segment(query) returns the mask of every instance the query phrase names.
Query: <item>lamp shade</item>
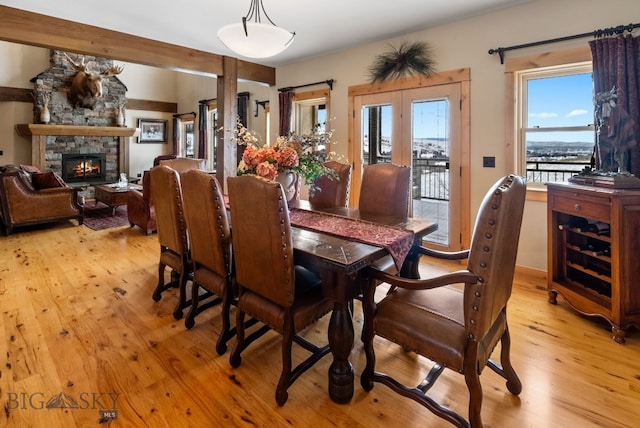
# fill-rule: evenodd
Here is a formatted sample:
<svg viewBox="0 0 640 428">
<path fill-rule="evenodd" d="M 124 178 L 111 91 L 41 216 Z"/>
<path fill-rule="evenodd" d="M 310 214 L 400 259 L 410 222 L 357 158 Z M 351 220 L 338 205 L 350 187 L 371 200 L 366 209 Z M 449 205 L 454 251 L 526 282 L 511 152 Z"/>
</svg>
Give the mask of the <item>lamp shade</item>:
<svg viewBox="0 0 640 428">
<path fill-rule="evenodd" d="M 247 34 L 246 34 L 242 23 L 230 24 L 223 27 L 218 30 L 217 35 L 223 44 L 233 51 L 242 56 L 250 58 L 267 58 L 278 54 L 285 50 L 291 43 L 295 34 L 274 25 L 256 22 L 250 22 L 246 21 Z"/>
</svg>

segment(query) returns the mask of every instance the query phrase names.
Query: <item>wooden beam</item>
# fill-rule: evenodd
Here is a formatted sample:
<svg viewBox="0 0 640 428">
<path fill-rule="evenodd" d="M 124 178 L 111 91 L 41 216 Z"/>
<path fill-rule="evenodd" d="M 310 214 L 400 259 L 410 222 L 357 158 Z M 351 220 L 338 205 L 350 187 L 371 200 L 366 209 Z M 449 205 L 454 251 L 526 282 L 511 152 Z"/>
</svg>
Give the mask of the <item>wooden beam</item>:
<svg viewBox="0 0 640 428">
<path fill-rule="evenodd" d="M 177 113 L 177 103 L 148 100 L 134 99 L 127 99 L 127 109 L 132 110 L 154 111 L 170 113 L 174 114 Z M 4 87 L 0 86 L 0 102 L 24 102 L 33 103 L 32 90 L 30 89 L 20 88 Z"/>
<path fill-rule="evenodd" d="M 0 102 L 28 102 L 33 103 L 34 101 L 31 89 L 18 88 L 6 87 L 0 87 Z"/>
<path fill-rule="evenodd" d="M 174 114 L 178 112 L 177 103 L 146 100 L 136 99 L 127 99 L 126 110 L 135 110 L 154 111 L 170 113 Z"/>
<path fill-rule="evenodd" d="M 223 74 L 223 56 L 140 37 L 71 21 L 52 17 L 5 6 L 0 6 L 0 40 L 52 49 L 62 50 L 151 66 L 215 77 Z M 237 60 L 238 78 L 251 81 L 275 85 L 275 69 L 258 64 Z"/>
</svg>

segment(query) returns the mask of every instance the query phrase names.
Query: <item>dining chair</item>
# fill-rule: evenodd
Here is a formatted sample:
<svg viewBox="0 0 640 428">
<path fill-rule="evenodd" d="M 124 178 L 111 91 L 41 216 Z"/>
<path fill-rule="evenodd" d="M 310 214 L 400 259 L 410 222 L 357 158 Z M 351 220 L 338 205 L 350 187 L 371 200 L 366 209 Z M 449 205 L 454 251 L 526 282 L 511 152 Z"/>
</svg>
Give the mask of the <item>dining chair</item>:
<svg viewBox="0 0 640 428">
<path fill-rule="evenodd" d="M 183 157 L 176 157 L 169 159 L 162 159 L 159 161 L 159 165 L 164 165 L 169 167 L 175 170 L 180 174 L 187 171 L 196 169 L 201 170 L 206 170 L 206 159 L 199 159 Z"/>
<path fill-rule="evenodd" d="M 352 168 L 350 164 L 345 164 L 335 161 L 327 161 L 323 165 L 334 172 L 334 176 L 325 175 L 317 179 L 314 183 L 315 191 L 309 195 L 309 202 L 312 208 L 318 209 L 336 207 L 345 207 L 348 205 L 349 197 L 351 174 Z"/>
<path fill-rule="evenodd" d="M 169 167 L 160 165 L 152 168 L 149 173 L 151 182 L 151 196 L 154 202 L 156 216 L 157 234 L 160 245 L 160 256 L 158 268 L 158 284 L 152 295 L 154 301 L 160 301 L 162 292 L 177 286 L 179 290 L 179 299 L 173 314 L 175 319 L 182 319 L 183 311 L 190 303 L 186 298 L 186 285 L 192 272 L 181 188 L 180 177 L 177 171 Z M 171 280 L 165 283 L 165 269 L 168 265 L 171 269 Z"/>
<path fill-rule="evenodd" d="M 365 165 L 361 182 L 358 208 L 362 214 L 367 215 L 397 217 L 407 217 L 409 214 L 409 204 L 411 185 L 411 167 L 398 165 L 387 163 Z"/>
<path fill-rule="evenodd" d="M 482 427 L 481 410 L 483 395 L 480 378 L 483 368 L 487 366 L 504 378 L 509 392 L 517 396 L 523 387 L 511 364 L 510 355 L 510 336 L 507 320 L 507 305 L 511 292 L 526 191 L 526 179 L 510 174 L 498 181 L 488 192 L 482 202 L 477 216 L 470 250 L 451 254 L 442 251 L 424 252 L 435 257 L 454 259 L 467 258 L 466 269 L 427 279 L 409 279 L 367 268 L 364 289 L 364 315 L 363 338 L 366 357 L 366 366 L 362 373 L 361 384 L 366 391 L 371 391 L 375 382 L 382 383 L 398 394 L 412 399 L 440 417 L 459 427 Z M 391 376 L 376 370 L 374 336 L 382 337 L 433 361 L 434 366 L 418 386 L 412 388 L 402 384 Z M 438 402 L 427 393 L 445 367 L 464 375 L 469 394 L 468 420 Z M 386 282 L 395 288 L 379 302 L 374 301 L 375 287 L 380 282 Z M 497 342 L 501 343 L 500 364 L 490 359 Z"/>
<path fill-rule="evenodd" d="M 295 263 L 288 207 L 281 184 L 257 176 L 245 175 L 238 177 L 229 177 L 227 182 L 229 195 L 233 250 L 235 258 L 235 274 L 238 290 L 236 325 L 237 330 L 236 341 L 230 354 L 230 365 L 235 368 L 241 364 L 241 353 L 258 335 L 253 335 L 245 338 L 244 318 L 246 314 L 258 320 L 266 326 L 282 335 L 282 370 L 276 389 L 275 397 L 278 405 L 283 406 L 288 398 L 288 389 L 298 377 L 330 351 L 329 345 L 317 346 L 297 334 L 332 310 L 332 302 L 322 294 L 322 282 L 315 273 Z M 294 341 L 312 354 L 292 369 L 292 347 Z"/>
<path fill-rule="evenodd" d="M 204 310 L 222 302 L 222 329 L 219 335 L 216 347 L 218 354 L 223 355 L 227 348 L 227 342 L 233 335 L 230 325 L 230 308 L 234 295 L 232 287 L 232 256 L 231 233 L 221 186 L 215 176 L 199 170 L 191 170 L 183 173 L 180 177 L 193 272 L 191 307 L 185 320 L 185 326 L 190 329 L 195 325 L 195 317 Z M 199 294 L 203 289 L 206 294 Z"/>
</svg>

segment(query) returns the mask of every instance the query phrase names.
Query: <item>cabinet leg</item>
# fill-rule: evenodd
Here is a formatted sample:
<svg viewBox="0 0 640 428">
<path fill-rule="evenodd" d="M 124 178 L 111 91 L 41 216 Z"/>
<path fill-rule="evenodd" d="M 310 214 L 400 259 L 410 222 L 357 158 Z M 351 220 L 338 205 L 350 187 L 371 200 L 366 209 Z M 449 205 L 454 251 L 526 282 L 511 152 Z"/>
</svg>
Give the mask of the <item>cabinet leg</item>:
<svg viewBox="0 0 640 428">
<path fill-rule="evenodd" d="M 612 337 L 614 341 L 621 344 L 625 343 L 625 338 L 626 334 L 625 330 L 620 328 L 616 326 L 612 326 L 611 330 L 612 330 L 613 335 Z"/>
<path fill-rule="evenodd" d="M 548 303 L 556 305 L 557 303 L 557 292 L 555 291 L 550 290 L 549 292 L 548 290 Z"/>
</svg>

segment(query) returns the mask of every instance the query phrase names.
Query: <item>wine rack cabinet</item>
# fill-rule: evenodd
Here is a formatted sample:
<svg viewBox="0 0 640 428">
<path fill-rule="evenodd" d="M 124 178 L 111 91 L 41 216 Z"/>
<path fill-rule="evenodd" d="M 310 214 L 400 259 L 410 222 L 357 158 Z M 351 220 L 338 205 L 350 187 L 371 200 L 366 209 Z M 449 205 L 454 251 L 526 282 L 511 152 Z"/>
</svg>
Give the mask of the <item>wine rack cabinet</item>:
<svg viewBox="0 0 640 428">
<path fill-rule="evenodd" d="M 584 315 L 602 317 L 611 324 L 613 339 L 619 343 L 624 343 L 627 329 L 640 326 L 640 189 L 626 190 L 570 184 L 549 183 L 548 188 L 548 282 L 549 302 L 556 305 L 558 293 L 576 310 Z"/>
</svg>

